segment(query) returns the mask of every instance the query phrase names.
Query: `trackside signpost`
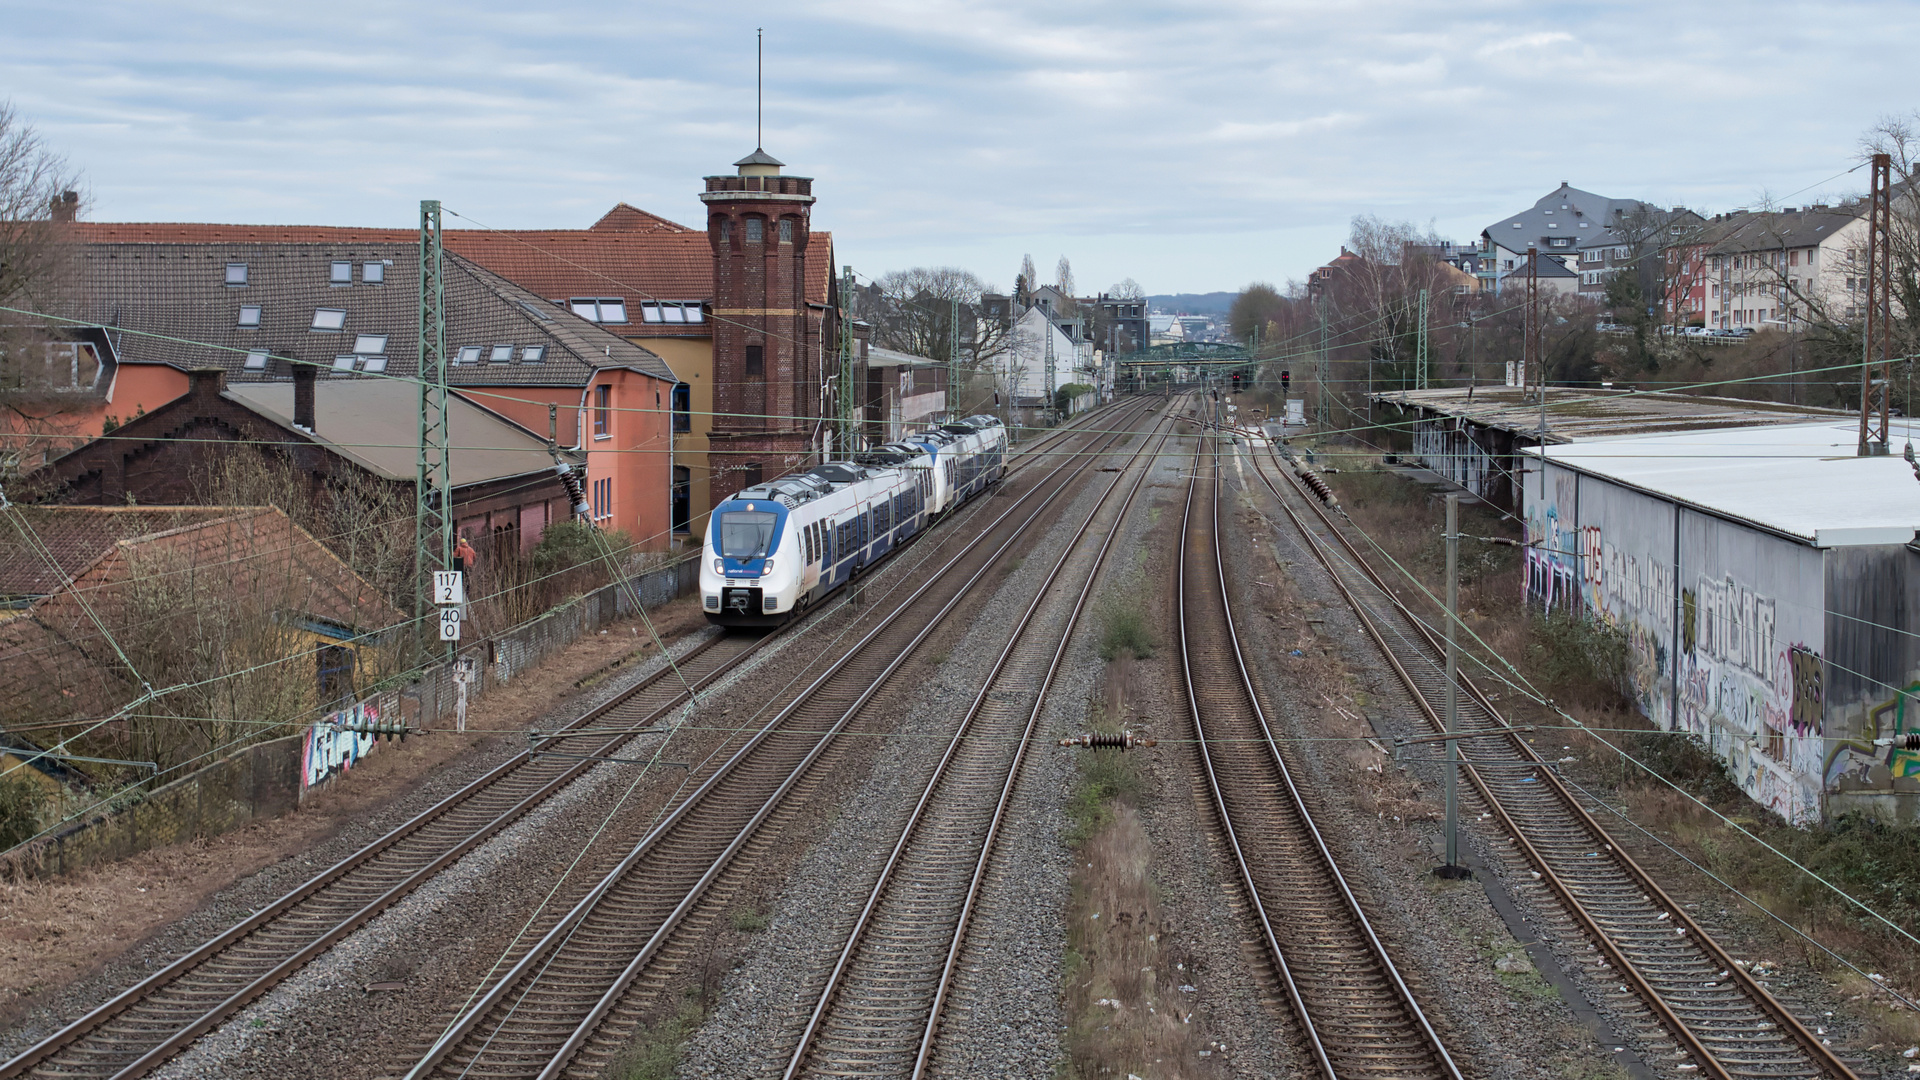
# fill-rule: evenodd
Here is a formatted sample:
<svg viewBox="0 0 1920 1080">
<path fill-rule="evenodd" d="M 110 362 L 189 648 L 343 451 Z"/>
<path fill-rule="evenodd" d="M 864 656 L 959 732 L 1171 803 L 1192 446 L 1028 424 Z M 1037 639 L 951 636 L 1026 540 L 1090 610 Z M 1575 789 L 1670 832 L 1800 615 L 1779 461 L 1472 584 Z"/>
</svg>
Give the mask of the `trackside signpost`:
<svg viewBox="0 0 1920 1080">
<path fill-rule="evenodd" d="M 466 601 L 463 571 L 433 571 L 433 597 L 439 608 L 439 640 L 446 642 L 458 642 L 461 636 L 461 627 Z"/>
</svg>

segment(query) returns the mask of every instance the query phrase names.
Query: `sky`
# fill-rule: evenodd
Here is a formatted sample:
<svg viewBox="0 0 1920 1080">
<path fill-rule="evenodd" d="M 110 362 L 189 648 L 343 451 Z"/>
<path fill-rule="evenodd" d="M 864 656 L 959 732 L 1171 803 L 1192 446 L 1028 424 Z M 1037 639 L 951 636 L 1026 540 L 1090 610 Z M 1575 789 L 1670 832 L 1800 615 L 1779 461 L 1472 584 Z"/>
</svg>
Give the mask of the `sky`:
<svg viewBox="0 0 1920 1080">
<path fill-rule="evenodd" d="M 834 232 L 837 259 L 865 277 L 917 265 L 959 265 L 1006 289 L 1027 253 L 1048 279 L 1064 253 L 1084 294 L 1131 277 L 1151 293 L 1204 292 L 1300 278 L 1335 255 L 1356 214 L 1411 221 L 1463 242 L 1566 181 L 1593 192 L 1717 212 L 1773 199 L 1791 205 L 1860 191 L 1859 141 L 1876 122 L 1920 109 L 1910 58 L 1920 54 L 1920 5 L 1903 2 L 1736 3 L 1453 0 L 1055 4 L 884 0 L 611 4 L 335 0 L 326 4 L 0 1 L 0 94 L 85 176 L 90 219 L 413 226 L 421 198 L 442 199 L 450 226 L 584 228 L 619 200 L 697 226 L 702 176 L 723 172 L 755 147 L 754 30 L 766 31 L 763 145 L 795 174 L 815 177 L 815 228 Z"/>
</svg>

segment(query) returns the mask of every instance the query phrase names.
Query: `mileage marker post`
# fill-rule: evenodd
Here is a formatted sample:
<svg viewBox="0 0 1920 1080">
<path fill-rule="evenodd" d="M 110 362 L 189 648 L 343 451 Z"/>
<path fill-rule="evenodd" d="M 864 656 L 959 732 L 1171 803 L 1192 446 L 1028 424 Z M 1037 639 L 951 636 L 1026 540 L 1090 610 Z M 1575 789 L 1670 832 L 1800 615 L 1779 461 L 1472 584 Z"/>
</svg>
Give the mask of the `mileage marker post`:
<svg viewBox="0 0 1920 1080">
<path fill-rule="evenodd" d="M 433 597 L 438 607 L 439 641 L 457 644 L 461 637 L 461 624 L 463 620 L 467 601 L 463 571 L 433 571 Z"/>
</svg>

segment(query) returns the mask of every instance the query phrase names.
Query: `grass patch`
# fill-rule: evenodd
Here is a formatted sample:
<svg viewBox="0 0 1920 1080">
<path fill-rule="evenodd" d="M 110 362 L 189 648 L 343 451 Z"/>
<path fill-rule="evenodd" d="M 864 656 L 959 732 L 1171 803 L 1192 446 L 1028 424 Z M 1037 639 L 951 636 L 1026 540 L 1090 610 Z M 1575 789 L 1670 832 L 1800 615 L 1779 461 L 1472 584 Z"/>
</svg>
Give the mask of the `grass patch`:
<svg viewBox="0 0 1920 1080">
<path fill-rule="evenodd" d="M 686 1040 L 704 1020 L 706 1011 L 700 992 L 695 988 L 675 1012 L 650 1026 L 637 1040 L 633 1048 L 607 1074 L 615 1080 L 671 1080 L 681 1057 L 681 1049 Z"/>
<path fill-rule="evenodd" d="M 730 920 L 734 930 L 745 933 L 755 933 L 766 929 L 769 924 L 769 916 L 756 909 L 741 908 L 733 911 Z"/>
<path fill-rule="evenodd" d="M 1144 791 L 1144 781 L 1136 764 L 1122 750 L 1100 749 L 1080 751 L 1080 775 L 1069 797 L 1067 808 L 1069 823 L 1066 840 L 1070 846 L 1079 847 L 1114 820 L 1112 801 L 1122 799 L 1135 802 Z"/>
<path fill-rule="evenodd" d="M 1103 603 L 1099 612 L 1101 627 L 1098 652 L 1103 661 L 1113 661 L 1123 652 L 1130 652 L 1134 657 L 1144 659 L 1152 657 L 1157 643 L 1153 637 L 1147 613 L 1137 602 L 1114 598 Z"/>
</svg>

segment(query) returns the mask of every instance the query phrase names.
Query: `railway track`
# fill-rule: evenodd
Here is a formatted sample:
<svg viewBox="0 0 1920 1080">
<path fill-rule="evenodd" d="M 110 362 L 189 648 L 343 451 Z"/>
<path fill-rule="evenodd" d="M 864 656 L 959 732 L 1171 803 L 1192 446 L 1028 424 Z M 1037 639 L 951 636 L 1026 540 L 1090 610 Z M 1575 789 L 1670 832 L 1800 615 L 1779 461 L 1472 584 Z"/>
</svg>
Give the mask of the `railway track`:
<svg viewBox="0 0 1920 1080">
<path fill-rule="evenodd" d="M 673 967 L 720 909 L 727 884 L 766 850 L 778 828 L 820 783 L 826 761 L 846 731 L 879 730 L 882 721 L 865 710 L 891 676 L 1025 537 L 1098 457 L 1080 453 L 1036 483 L 910 595 L 889 610 L 873 609 L 871 628 L 803 688 L 779 693 L 767 704 L 772 719 L 731 736 L 719 751 L 696 769 L 684 795 L 616 866 L 563 915 L 538 928 L 413 1064 L 409 1077 L 552 1077 L 599 1074 L 629 1044 L 652 1002 Z M 1109 449 L 1130 435 L 1115 430 L 1097 442 Z"/>
<path fill-rule="evenodd" d="M 929 1066 L 943 1007 L 999 832 L 1050 689 L 1110 549 L 1172 426 L 1164 420 L 1114 477 L 1036 591 L 950 740 L 900 834 L 815 1001 L 786 1068 L 785 1077 L 920 1077 Z M 1133 480 L 1116 500 L 1130 472 Z"/>
<path fill-rule="evenodd" d="M 265 907 L 0 1065 L 0 1080 L 28 1076 L 131 1079 L 149 1071 L 211 1030 L 571 783 L 601 758 L 614 754 L 644 730 L 688 703 L 687 685 L 703 691 L 747 661 L 778 636 L 722 635 L 705 641 L 611 701 L 575 719 L 561 731 L 607 726 L 624 730 L 570 744 L 566 756 L 522 752 L 320 873 Z M 1012 467 L 1023 470 L 1085 431 L 1065 426 L 1025 449 Z M 1085 414 L 1091 419 L 1129 409 L 1124 407 Z"/>
<path fill-rule="evenodd" d="M 1240 647 L 1221 554 L 1219 512 L 1221 479 L 1217 454 L 1196 455 L 1186 506 L 1178 580 L 1179 642 L 1197 757 L 1249 907 L 1312 1057 L 1326 1077 L 1461 1077 L 1459 1072 L 1375 931 L 1315 824 L 1310 807 L 1271 728 Z"/>
<path fill-rule="evenodd" d="M 1462 740 L 1463 773 L 1520 857 L 1533 868 L 1569 921 L 1563 930 L 1588 939 L 1597 951 L 1585 962 L 1595 984 L 1619 987 L 1614 1005 L 1642 1005 L 1640 1040 L 1653 1052 L 1645 1057 L 1670 1076 L 1722 1078 L 1851 1078 L 1856 1074 L 1817 1034 L 1772 996 L 1622 849 L 1560 779 L 1556 770 L 1507 721 L 1484 692 L 1462 674 L 1457 729 L 1503 733 L 1506 737 Z M 1443 731 L 1444 647 L 1437 635 L 1409 610 L 1318 499 L 1302 487 L 1270 446 L 1251 455 L 1256 472 L 1339 588 L 1434 732 Z"/>
</svg>

